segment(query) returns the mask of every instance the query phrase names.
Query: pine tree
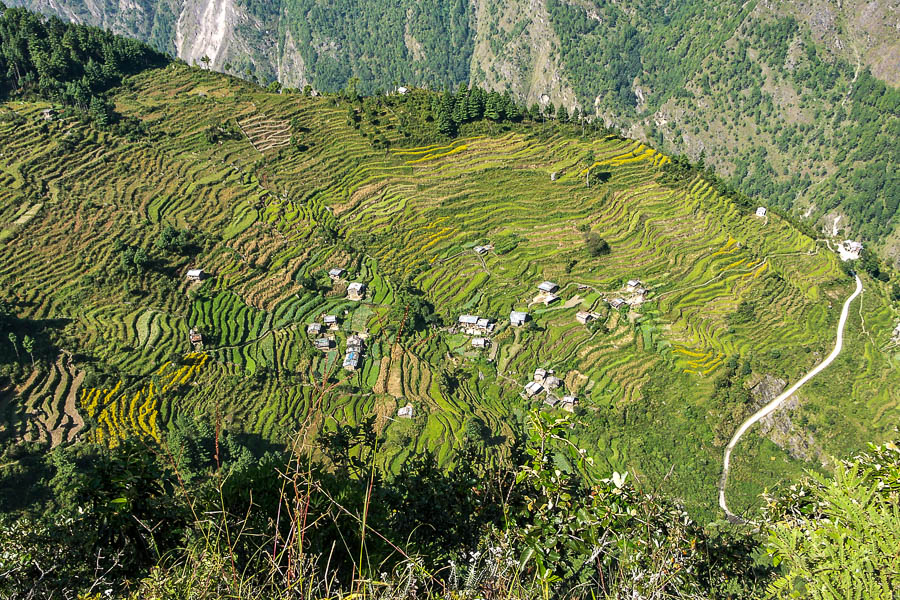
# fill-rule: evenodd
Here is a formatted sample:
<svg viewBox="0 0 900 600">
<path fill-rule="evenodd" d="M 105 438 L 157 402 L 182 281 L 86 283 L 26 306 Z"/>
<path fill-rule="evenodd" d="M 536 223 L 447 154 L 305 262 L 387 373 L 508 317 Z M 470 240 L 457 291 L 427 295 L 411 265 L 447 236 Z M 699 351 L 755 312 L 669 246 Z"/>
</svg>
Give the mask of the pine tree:
<svg viewBox="0 0 900 600">
<path fill-rule="evenodd" d="M 30 335 L 25 335 L 22 341 L 22 345 L 25 350 L 29 355 L 31 359 L 32 367 L 34 368 L 35 363 L 33 355 L 34 345 L 34 339 L 29 336 Z"/>
<path fill-rule="evenodd" d="M 104 127 L 109 124 L 110 118 L 108 104 L 100 98 L 96 96 L 91 96 L 89 112 L 94 120 L 99 126 Z"/>
<path fill-rule="evenodd" d="M 500 121 L 500 95 L 496 92 L 489 93 L 485 103 L 484 117 L 491 120 L 496 121 Z"/>
<path fill-rule="evenodd" d="M 467 99 L 467 112 L 469 121 L 474 121 L 479 120 L 483 117 L 484 111 L 484 91 L 480 88 L 477 87 L 472 89 Z"/>
<path fill-rule="evenodd" d="M 467 108 L 468 91 L 462 83 L 453 101 L 452 120 L 457 125 L 464 123 L 468 120 L 468 106 Z"/>
<path fill-rule="evenodd" d="M 19 356 L 17 344 L 17 337 L 14 333 L 10 332 L 8 336 L 9 341 L 11 342 L 14 348 L 17 359 L 18 361 L 19 357 Z"/>
</svg>

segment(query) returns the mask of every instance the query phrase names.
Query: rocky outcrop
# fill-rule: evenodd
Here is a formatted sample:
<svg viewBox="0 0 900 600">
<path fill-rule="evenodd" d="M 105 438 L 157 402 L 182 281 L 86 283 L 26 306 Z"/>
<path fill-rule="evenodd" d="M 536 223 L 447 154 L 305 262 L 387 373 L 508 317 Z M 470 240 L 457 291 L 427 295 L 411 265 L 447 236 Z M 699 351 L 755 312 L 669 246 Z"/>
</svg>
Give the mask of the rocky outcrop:
<svg viewBox="0 0 900 600">
<path fill-rule="evenodd" d="M 557 105 L 565 106 L 569 111 L 579 104 L 574 91 L 567 80 L 558 56 L 559 40 L 552 27 L 544 0 L 515 0 L 499 3 L 488 0 L 476 0 L 475 5 L 475 46 L 472 57 L 471 76 L 472 81 L 488 89 L 509 90 L 529 105 L 536 102 L 553 102 Z M 517 35 L 510 35 L 515 29 L 524 20 L 526 24 Z M 497 38 L 504 39 L 508 34 L 510 38 L 505 44 L 497 45 Z M 491 32 L 497 32 L 496 38 Z"/>
<path fill-rule="evenodd" d="M 800 407 L 800 402 L 796 393 L 774 411 L 760 420 L 760 434 L 768 439 L 787 452 L 792 458 L 805 461 L 819 460 L 823 461 L 825 457 L 822 451 L 817 445 L 811 433 L 802 429 L 795 424 L 793 419 Z M 755 409 L 761 408 L 776 398 L 784 389 L 787 382 L 771 375 L 765 375 L 751 380 L 750 390 L 754 400 Z"/>
</svg>

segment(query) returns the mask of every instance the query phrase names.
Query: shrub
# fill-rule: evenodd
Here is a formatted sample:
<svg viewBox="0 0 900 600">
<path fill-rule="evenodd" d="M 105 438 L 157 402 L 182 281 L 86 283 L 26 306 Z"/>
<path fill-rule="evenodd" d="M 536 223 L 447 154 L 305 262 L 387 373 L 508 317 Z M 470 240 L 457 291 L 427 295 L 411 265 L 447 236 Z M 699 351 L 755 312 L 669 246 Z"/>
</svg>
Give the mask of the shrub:
<svg viewBox="0 0 900 600">
<path fill-rule="evenodd" d="M 816 599 L 849 598 L 894 599 L 900 586 L 900 572 L 897 567 L 900 554 L 900 513 L 896 510 L 900 497 L 900 447 L 890 442 L 880 447 L 872 447 L 870 452 L 838 464 L 833 477 L 829 479 L 814 473 L 779 497 L 769 497 L 764 512 L 768 526 L 767 551 L 783 572 L 769 587 L 768 592 L 775 598 L 807 598 Z"/>
<path fill-rule="evenodd" d="M 585 242 L 588 252 L 592 257 L 596 257 L 609 254 L 611 250 L 610 246 L 607 241 L 595 233 L 589 233 L 585 235 Z"/>
</svg>

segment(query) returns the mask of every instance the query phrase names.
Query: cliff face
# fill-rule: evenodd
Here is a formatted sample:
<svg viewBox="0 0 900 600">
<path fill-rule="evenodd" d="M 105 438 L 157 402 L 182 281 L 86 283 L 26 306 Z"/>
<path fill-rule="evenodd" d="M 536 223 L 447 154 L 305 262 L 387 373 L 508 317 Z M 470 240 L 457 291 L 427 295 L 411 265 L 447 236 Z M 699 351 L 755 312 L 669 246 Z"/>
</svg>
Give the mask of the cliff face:
<svg viewBox="0 0 900 600">
<path fill-rule="evenodd" d="M 262 73 L 279 76 L 284 82 L 312 80 L 296 35 L 291 31 L 307 30 L 317 51 L 338 50 L 345 43 L 320 30 L 312 13 L 318 10 L 313 0 L 273 0 L 258 6 L 249 0 L 7 0 L 8 5 L 21 6 L 77 22 L 91 24 L 146 41 L 191 63 L 207 55 L 213 68 L 223 69 L 226 64 L 252 64 Z M 471 54 L 468 79 L 488 86 L 512 90 L 527 102 L 545 100 L 571 107 L 580 104 L 561 57 L 567 50 L 557 36 L 548 6 L 553 0 L 508 0 L 504 2 L 473 0 L 463 14 L 474 36 L 465 42 Z M 835 57 L 871 71 L 873 75 L 891 85 L 900 85 L 900 0 L 803 0 L 799 2 L 767 1 L 744 4 L 754 8 L 753 15 L 774 18 L 789 16 L 803 24 L 814 42 Z M 382 8 L 377 0 L 335 1 L 339 29 L 354 20 L 373 21 L 372 10 L 391 14 L 388 24 L 396 28 L 386 34 L 406 43 L 405 63 L 428 62 L 430 50 L 411 34 L 410 20 L 419 20 L 428 6 L 415 13 L 406 5 L 417 4 L 404 0 Z M 601 24 L 605 18 L 589 0 L 568 0 L 560 4 Z M 646 90 L 637 76 L 632 87 L 638 108 L 643 106 Z M 632 22 L 640 26 L 640 13 L 632 11 Z M 736 39 L 729 33 L 726 45 Z M 586 63 L 596 57 L 584 55 Z M 434 25 L 447 25 L 438 18 Z M 667 13 L 664 7 L 649 7 Z"/>
</svg>

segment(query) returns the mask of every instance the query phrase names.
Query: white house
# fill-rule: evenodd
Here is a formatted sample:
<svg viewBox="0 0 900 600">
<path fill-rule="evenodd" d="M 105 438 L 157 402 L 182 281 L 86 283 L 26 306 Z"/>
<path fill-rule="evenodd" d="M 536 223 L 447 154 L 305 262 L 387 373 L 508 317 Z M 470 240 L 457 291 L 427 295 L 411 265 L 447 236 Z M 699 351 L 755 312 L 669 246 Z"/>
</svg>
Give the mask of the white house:
<svg viewBox="0 0 900 600">
<path fill-rule="evenodd" d="M 479 318 L 476 324 L 477 328 L 486 332 L 490 332 L 494 329 L 494 325 L 491 319 L 485 318 Z"/>
<path fill-rule="evenodd" d="M 360 352 L 363 350 L 364 342 L 363 338 L 355 334 L 348 337 L 347 342 L 347 351 L 356 351 Z"/>
<path fill-rule="evenodd" d="M 342 365 L 345 370 L 352 371 L 356 371 L 359 366 L 361 357 L 359 351 L 348 351 L 345 356 Z"/>
<path fill-rule="evenodd" d="M 322 330 L 322 325 L 319 323 L 313 323 L 308 325 L 307 330 L 307 335 L 318 335 Z"/>
<path fill-rule="evenodd" d="M 546 369 L 542 368 L 537 368 L 534 373 L 533 380 L 537 382 L 543 382 L 546 377 L 548 373 Z"/>
<path fill-rule="evenodd" d="M 582 324 L 586 324 L 591 321 L 598 319 L 600 315 L 596 313 L 588 311 L 578 311 L 576 314 L 576 321 Z"/>
<path fill-rule="evenodd" d="M 538 287 L 539 290 L 546 293 L 553 293 L 560 289 L 558 285 L 550 281 L 543 281 Z"/>
<path fill-rule="evenodd" d="M 515 311 L 510 312 L 510 321 L 512 326 L 523 326 L 528 319 L 528 314 L 525 312 Z"/>
<path fill-rule="evenodd" d="M 626 284 L 626 290 L 630 292 L 634 291 L 638 288 L 642 286 L 642 282 L 637 279 L 630 279 Z"/>
<path fill-rule="evenodd" d="M 191 269 L 187 271 L 186 276 L 189 281 L 201 281 L 205 277 L 205 273 L 203 269 Z"/>
<path fill-rule="evenodd" d="M 336 267 L 329 270 L 328 274 L 331 279 L 334 280 L 341 278 L 346 272 L 343 268 Z"/>
<path fill-rule="evenodd" d="M 489 339 L 482 337 L 476 337 L 471 340 L 471 346 L 478 348 L 486 348 L 489 344 Z"/>
<path fill-rule="evenodd" d="M 355 282 L 348 285 L 347 292 L 348 299 L 355 301 L 360 301 L 364 299 L 366 287 L 365 283 Z"/>
<path fill-rule="evenodd" d="M 318 349 L 324 351 L 329 350 L 335 346 L 335 341 L 331 338 L 319 338 L 314 341 L 314 346 Z"/>
<path fill-rule="evenodd" d="M 562 383 L 560 379 L 552 375 L 545 378 L 543 383 L 546 388 L 551 390 L 561 387 Z"/>
<path fill-rule="evenodd" d="M 626 304 L 625 300 L 621 298 L 614 298 L 613 300 L 609 301 L 610 306 L 614 309 L 617 309 Z"/>
<path fill-rule="evenodd" d="M 397 88 L 397 93 L 401 95 L 404 95 L 408 93 L 408 88 L 404 86 L 401 86 Z"/>
<path fill-rule="evenodd" d="M 574 412 L 574 408 L 578 403 L 577 396 L 567 395 L 562 398 L 561 403 L 561 407 L 565 410 L 570 412 Z"/>
<path fill-rule="evenodd" d="M 761 217 L 766 217 L 767 213 L 767 209 L 761 206 L 756 209 L 756 216 Z"/>
</svg>

